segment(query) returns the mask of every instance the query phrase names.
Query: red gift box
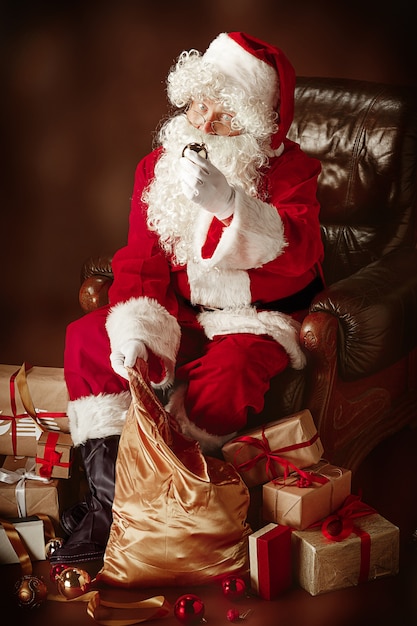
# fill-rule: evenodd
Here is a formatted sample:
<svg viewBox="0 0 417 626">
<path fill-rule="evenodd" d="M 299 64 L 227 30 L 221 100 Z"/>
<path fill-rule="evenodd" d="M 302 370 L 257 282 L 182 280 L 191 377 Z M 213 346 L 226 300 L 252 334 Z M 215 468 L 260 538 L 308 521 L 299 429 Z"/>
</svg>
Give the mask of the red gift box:
<svg viewBox="0 0 417 626">
<path fill-rule="evenodd" d="M 264 600 L 271 600 L 277 597 L 287 590 L 292 584 L 291 543 L 291 529 L 286 526 L 270 523 L 259 530 L 249 535 L 249 555 L 251 588 Z"/>
</svg>

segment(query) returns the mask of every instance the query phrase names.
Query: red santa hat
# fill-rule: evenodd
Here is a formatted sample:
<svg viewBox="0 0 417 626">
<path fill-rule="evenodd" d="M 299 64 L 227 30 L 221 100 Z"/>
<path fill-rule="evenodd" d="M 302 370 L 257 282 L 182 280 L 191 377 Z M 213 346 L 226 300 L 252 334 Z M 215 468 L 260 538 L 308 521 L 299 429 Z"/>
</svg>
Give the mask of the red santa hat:
<svg viewBox="0 0 417 626">
<path fill-rule="evenodd" d="M 268 106 L 275 110 L 279 110 L 279 130 L 272 143 L 278 146 L 285 137 L 293 118 L 294 108 L 295 73 L 291 64 L 282 51 L 278 48 L 243 32 L 231 32 L 218 35 L 209 46 L 203 56 L 203 60 L 215 66 L 232 84 L 236 84 L 248 95 L 264 102 Z M 259 74 L 263 77 L 260 81 Z"/>
</svg>

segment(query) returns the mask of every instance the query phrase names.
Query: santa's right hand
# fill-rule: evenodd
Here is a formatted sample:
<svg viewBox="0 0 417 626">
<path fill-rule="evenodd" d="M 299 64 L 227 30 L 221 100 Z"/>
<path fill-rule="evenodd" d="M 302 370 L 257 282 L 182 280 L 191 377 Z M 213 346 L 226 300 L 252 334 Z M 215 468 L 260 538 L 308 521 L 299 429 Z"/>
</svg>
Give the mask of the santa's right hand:
<svg viewBox="0 0 417 626">
<path fill-rule="evenodd" d="M 147 361 L 148 353 L 145 345 L 141 340 L 131 339 L 124 344 L 118 349 L 111 352 L 110 357 L 111 365 L 114 371 L 122 377 L 129 381 L 129 378 L 126 367 L 134 367 L 138 358 L 140 358 Z"/>
</svg>

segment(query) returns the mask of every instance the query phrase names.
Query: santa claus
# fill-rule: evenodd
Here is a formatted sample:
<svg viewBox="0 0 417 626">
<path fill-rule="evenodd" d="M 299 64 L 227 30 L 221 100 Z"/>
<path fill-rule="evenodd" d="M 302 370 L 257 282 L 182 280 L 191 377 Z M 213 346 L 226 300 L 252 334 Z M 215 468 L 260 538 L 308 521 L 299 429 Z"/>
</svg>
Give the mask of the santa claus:
<svg viewBox="0 0 417 626">
<path fill-rule="evenodd" d="M 109 293 L 110 304 L 68 325 L 64 367 L 70 398 L 68 409 L 72 439 L 81 452 L 90 489 L 87 499 L 62 516 L 62 526 L 70 536 L 63 547 L 52 555 L 51 560 L 66 563 L 102 558 L 110 526 L 118 441 L 131 399 L 126 368 L 134 366 L 138 357 L 147 360 L 151 384 L 167 393 L 167 409 L 175 416 L 185 435 L 199 441 L 203 451 L 211 454 L 247 425 L 252 416 L 261 414 L 271 379 L 288 367 L 303 368 L 306 361 L 298 340 L 299 321 L 315 293 L 322 289 L 321 266 L 323 251 L 318 217 L 319 207 L 316 194 L 320 163 L 304 154 L 298 145 L 286 138 L 293 117 L 295 77 L 293 67 L 280 49 L 239 31 L 218 35 L 203 54 L 195 50 L 182 53 L 167 77 L 167 94 L 175 111 L 158 132 L 158 146 L 137 165 L 131 207 L 127 245 L 113 256 L 114 281 Z"/>
</svg>

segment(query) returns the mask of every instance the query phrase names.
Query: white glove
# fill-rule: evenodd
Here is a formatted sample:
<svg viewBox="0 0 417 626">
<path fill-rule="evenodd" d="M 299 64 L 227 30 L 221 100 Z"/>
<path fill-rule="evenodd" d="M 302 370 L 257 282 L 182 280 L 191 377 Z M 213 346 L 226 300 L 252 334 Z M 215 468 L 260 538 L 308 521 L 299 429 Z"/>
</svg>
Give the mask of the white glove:
<svg viewBox="0 0 417 626">
<path fill-rule="evenodd" d="M 223 220 L 231 216 L 234 212 L 235 190 L 230 186 L 222 172 L 215 167 L 209 160 L 202 157 L 194 151 L 187 149 L 180 161 L 180 167 L 179 172 L 183 193 L 188 199 L 192 200 L 206 210 L 216 216 L 219 220 Z"/>
<path fill-rule="evenodd" d="M 127 380 L 129 379 L 126 367 L 134 367 L 137 359 L 140 358 L 147 361 L 148 353 L 145 344 L 139 340 L 131 339 L 121 346 L 119 350 L 113 351 L 110 356 L 110 360 L 113 370 L 122 377 Z"/>
</svg>

